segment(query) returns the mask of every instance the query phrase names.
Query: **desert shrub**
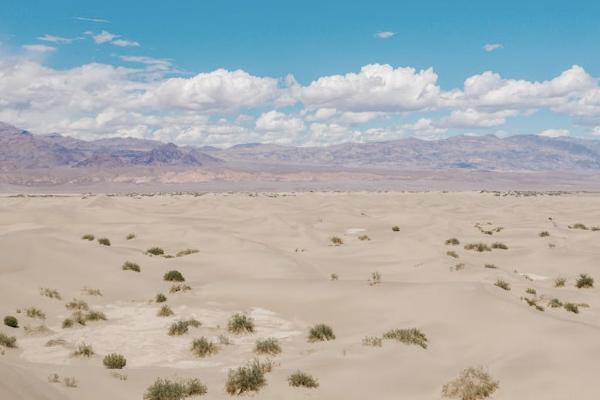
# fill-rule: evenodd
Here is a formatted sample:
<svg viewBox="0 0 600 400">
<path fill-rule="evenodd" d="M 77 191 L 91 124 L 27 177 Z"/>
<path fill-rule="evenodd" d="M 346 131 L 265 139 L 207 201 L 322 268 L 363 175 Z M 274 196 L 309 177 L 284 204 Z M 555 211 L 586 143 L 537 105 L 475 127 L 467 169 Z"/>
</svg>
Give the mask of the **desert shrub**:
<svg viewBox="0 0 600 400">
<path fill-rule="evenodd" d="M 362 343 L 364 346 L 381 347 L 383 342 L 382 338 L 369 336 L 367 336 L 363 338 Z"/>
<path fill-rule="evenodd" d="M 122 381 L 127 381 L 128 377 L 128 375 L 113 371 L 113 372 L 110 373 L 111 376 Z"/>
<path fill-rule="evenodd" d="M 157 314 L 157 315 L 161 317 L 165 317 L 172 316 L 174 313 L 171 308 L 167 305 L 163 305 Z"/>
<path fill-rule="evenodd" d="M 86 315 L 83 311 L 77 310 L 72 313 L 71 318 L 73 321 L 81 325 L 86 325 L 86 321 L 87 321 Z"/>
<path fill-rule="evenodd" d="M 107 319 L 104 313 L 100 311 L 97 311 L 93 310 L 85 314 L 85 320 L 88 321 L 94 321 L 105 320 Z"/>
<path fill-rule="evenodd" d="M 452 380 L 443 386 L 442 391 L 443 397 L 462 400 L 478 400 L 485 399 L 492 395 L 499 387 L 499 382 L 495 380 L 484 370 L 480 367 L 475 368 L 471 367 L 463 370 L 456 379 Z"/>
<path fill-rule="evenodd" d="M 223 334 L 220 334 L 218 337 L 219 344 L 224 345 L 232 345 L 233 343 L 231 339 L 227 336 Z"/>
<path fill-rule="evenodd" d="M 136 236 L 135 234 L 131 233 L 130 233 L 126 236 L 126 240 L 131 240 L 135 238 Z"/>
<path fill-rule="evenodd" d="M 538 300 L 534 298 L 535 299 L 531 299 L 527 297 L 522 297 L 522 301 L 523 299 L 530 307 L 534 307 L 536 310 L 544 312 L 544 308 L 538 304 Z"/>
<path fill-rule="evenodd" d="M 54 299 L 61 300 L 62 300 L 62 297 L 58 291 L 54 289 L 46 288 L 40 288 L 40 295 Z"/>
<path fill-rule="evenodd" d="M 469 243 L 464 246 L 464 249 L 469 250 L 473 250 L 478 252 L 491 251 L 491 249 L 487 244 L 481 243 Z"/>
<path fill-rule="evenodd" d="M 577 314 L 579 313 L 579 309 L 577 305 L 569 302 L 564 304 L 564 309 L 570 312 Z"/>
<path fill-rule="evenodd" d="M 92 296 L 102 296 L 102 293 L 100 289 L 96 289 L 90 288 L 85 287 L 82 291 L 84 294 Z"/>
<path fill-rule="evenodd" d="M 85 311 L 89 310 L 89 307 L 87 303 L 83 300 L 77 299 L 73 299 L 73 300 L 66 304 L 65 307 L 70 310 L 81 310 Z"/>
<path fill-rule="evenodd" d="M 64 329 L 73 327 L 74 323 L 74 321 L 72 319 L 68 318 L 64 320 L 63 320 L 62 324 L 62 328 Z"/>
<path fill-rule="evenodd" d="M 494 249 L 498 249 L 507 250 L 508 248 L 509 247 L 505 244 L 500 242 L 495 242 L 490 246 Z"/>
<path fill-rule="evenodd" d="M 164 294 L 160 293 L 156 295 L 155 300 L 157 303 L 161 303 L 167 301 L 167 297 Z"/>
<path fill-rule="evenodd" d="M 445 242 L 446 245 L 459 245 L 460 243 L 460 241 L 456 238 L 449 238 L 451 239 L 447 239 Z"/>
<path fill-rule="evenodd" d="M 343 240 L 340 238 L 336 236 L 334 236 L 330 238 L 331 243 L 335 246 L 339 246 L 343 244 Z"/>
<path fill-rule="evenodd" d="M 571 229 L 575 229 L 586 230 L 590 229 L 584 224 L 580 223 L 576 223 L 573 225 L 568 227 Z"/>
<path fill-rule="evenodd" d="M 358 236 L 358 239 L 362 241 L 369 241 L 371 240 L 369 236 L 367 235 L 362 235 Z"/>
<path fill-rule="evenodd" d="M 233 395 L 240 395 L 247 392 L 258 392 L 262 387 L 266 385 L 265 373 L 269 371 L 271 366 L 265 365 L 258 360 L 254 360 L 243 366 L 239 367 L 235 370 L 229 370 L 225 387 L 226 393 Z"/>
<path fill-rule="evenodd" d="M 369 284 L 371 285 L 375 285 L 381 283 L 382 277 L 380 273 L 376 271 L 372 273 L 370 278 L 369 280 Z"/>
<path fill-rule="evenodd" d="M 384 333 L 383 337 L 384 339 L 395 340 L 405 344 L 410 344 L 417 345 L 425 349 L 427 348 L 427 344 L 428 340 L 425 334 L 418 329 L 414 328 L 409 329 L 395 329 Z"/>
<path fill-rule="evenodd" d="M 126 271 L 129 270 L 131 271 L 140 272 L 141 270 L 140 266 L 136 263 L 130 262 L 131 261 L 126 261 L 122 266 L 122 270 Z"/>
<path fill-rule="evenodd" d="M 98 241 L 99 244 L 105 246 L 111 246 L 111 243 L 109 239 L 107 238 L 99 238 Z"/>
<path fill-rule="evenodd" d="M 181 282 L 185 281 L 185 279 L 181 273 L 179 271 L 175 270 L 171 270 L 164 274 L 163 278 L 165 281 L 169 281 L 173 282 L 173 281 L 177 282 Z"/>
<path fill-rule="evenodd" d="M 447 255 L 454 258 L 459 258 L 459 255 L 454 251 L 447 251 L 446 254 Z"/>
<path fill-rule="evenodd" d="M 170 289 L 169 292 L 170 294 L 180 292 L 187 291 L 191 290 L 191 287 L 189 285 L 183 284 L 173 284 Z"/>
<path fill-rule="evenodd" d="M 245 334 L 254 333 L 255 329 L 254 320 L 250 317 L 244 314 L 236 313 L 229 318 L 228 325 L 228 331 L 235 334 Z"/>
<path fill-rule="evenodd" d="M 16 348 L 17 346 L 16 341 L 16 337 L 12 336 L 9 336 L 1 332 L 0 333 L 0 346 L 6 347 L 9 348 Z"/>
<path fill-rule="evenodd" d="M 194 319 L 188 320 L 182 320 L 174 322 L 170 327 L 168 333 L 171 336 L 179 336 L 184 334 L 188 332 L 190 326 L 193 327 L 198 327 L 202 324 L 200 322 Z"/>
<path fill-rule="evenodd" d="M 191 379 L 174 381 L 159 378 L 145 391 L 143 399 L 146 400 L 181 400 L 187 397 L 194 396 L 200 396 L 207 393 L 207 387 L 197 379 Z"/>
<path fill-rule="evenodd" d="M 460 271 L 464 269 L 465 268 L 465 264 L 463 263 L 458 263 L 454 266 L 454 270 L 456 271 Z"/>
<path fill-rule="evenodd" d="M 192 379 L 187 379 L 184 384 L 185 384 L 185 391 L 187 397 L 196 396 L 202 396 L 208 392 L 207 387 L 199 379 L 194 378 Z"/>
<path fill-rule="evenodd" d="M 275 338 L 265 338 L 267 339 L 260 340 L 260 339 L 256 341 L 255 347 L 254 351 L 258 354 L 263 355 L 263 354 L 274 355 L 280 354 L 282 350 L 278 340 Z"/>
<path fill-rule="evenodd" d="M 50 339 L 52 340 L 48 340 L 45 345 L 46 347 L 63 346 L 67 345 L 67 341 L 63 339 Z"/>
<path fill-rule="evenodd" d="M 492 264 L 485 264 L 484 267 L 490 269 L 497 269 L 498 267 L 496 265 Z"/>
<path fill-rule="evenodd" d="M 550 235 L 551 234 L 547 231 L 543 231 L 538 234 L 540 238 L 541 237 L 549 237 Z"/>
<path fill-rule="evenodd" d="M 554 285 L 556 288 L 560 287 L 564 287 L 566 283 L 566 279 L 560 277 L 555 279 Z"/>
<path fill-rule="evenodd" d="M 327 325 L 323 324 L 318 324 L 310 328 L 308 338 L 309 342 L 324 341 L 335 340 L 336 337 L 331 327 Z"/>
<path fill-rule="evenodd" d="M 296 371 L 288 377 L 288 382 L 290 386 L 294 387 L 317 388 L 319 385 L 318 381 L 310 375 L 300 371 Z"/>
<path fill-rule="evenodd" d="M 126 365 L 126 359 L 123 355 L 115 353 L 113 353 L 106 355 L 103 359 L 103 363 L 106 368 L 111 369 L 121 369 L 125 367 Z"/>
<path fill-rule="evenodd" d="M 495 286 L 499 287 L 507 291 L 511 290 L 510 285 L 509 283 L 501 279 L 498 279 L 495 284 Z"/>
<path fill-rule="evenodd" d="M 399 232 L 400 230 L 399 226 L 393 226 L 392 229 L 393 232 Z"/>
<path fill-rule="evenodd" d="M 81 343 L 78 347 L 72 354 L 72 356 L 81 357 L 91 357 L 95 354 L 93 350 L 92 346 L 85 343 Z"/>
<path fill-rule="evenodd" d="M 26 315 L 31 318 L 45 319 L 46 317 L 45 313 L 38 309 L 33 307 L 31 307 L 24 310 L 26 311 Z"/>
<path fill-rule="evenodd" d="M 549 301 L 548 306 L 552 308 L 558 308 L 563 306 L 563 303 L 559 300 L 560 299 L 554 298 Z"/>
<path fill-rule="evenodd" d="M 191 249 L 187 248 L 189 249 L 182 250 L 176 253 L 176 257 L 180 257 L 197 253 L 200 251 L 196 249 Z"/>
<path fill-rule="evenodd" d="M 194 339 L 192 343 L 191 352 L 197 356 L 202 358 L 217 353 L 219 349 L 217 345 L 211 341 L 204 337 L 198 339 Z"/>
<path fill-rule="evenodd" d="M 70 388 L 74 388 L 78 387 L 78 383 L 75 377 L 64 377 L 63 380 L 63 382 L 65 386 Z"/>
<path fill-rule="evenodd" d="M 157 256 L 162 255 L 164 255 L 164 251 L 162 248 L 158 247 L 151 247 L 153 248 L 149 248 L 146 252 L 146 254 Z"/>
<path fill-rule="evenodd" d="M 4 325 L 14 328 L 18 328 L 18 320 L 16 317 L 12 316 L 8 316 L 4 317 Z"/>
<path fill-rule="evenodd" d="M 83 240 L 93 241 L 95 238 L 96 237 L 92 234 L 85 234 L 80 238 Z"/>
<path fill-rule="evenodd" d="M 535 289 L 531 288 L 527 288 L 525 292 L 532 295 L 536 295 L 537 293 Z"/>
<path fill-rule="evenodd" d="M 339 279 L 339 276 L 337 274 L 333 273 L 330 276 L 330 280 L 335 281 Z"/>
<path fill-rule="evenodd" d="M 593 288 L 594 284 L 594 279 L 587 274 L 580 274 L 575 286 L 578 288 Z"/>
<path fill-rule="evenodd" d="M 60 381 L 60 376 L 58 374 L 54 373 L 48 376 L 48 382 L 51 383 L 59 383 Z"/>
</svg>

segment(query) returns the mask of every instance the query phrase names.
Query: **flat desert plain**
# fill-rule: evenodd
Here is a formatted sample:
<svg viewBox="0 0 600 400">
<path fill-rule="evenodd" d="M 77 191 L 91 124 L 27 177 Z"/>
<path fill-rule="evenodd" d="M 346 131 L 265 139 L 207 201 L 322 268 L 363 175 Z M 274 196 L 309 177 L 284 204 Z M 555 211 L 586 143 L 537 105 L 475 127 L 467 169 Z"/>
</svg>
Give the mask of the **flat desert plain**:
<svg viewBox="0 0 600 400">
<path fill-rule="evenodd" d="M 479 367 L 491 377 L 492 399 L 599 399 L 600 387 L 600 229 L 600 195 L 580 193 L 521 195 L 501 193 L 230 193 L 191 195 L 120 196 L 0 197 L 0 316 L 15 316 L 18 327 L 0 326 L 6 344 L 0 347 L 0 398 L 5 399 L 141 399 L 158 377 L 176 382 L 195 377 L 207 387 L 207 399 L 235 398 L 225 390 L 228 372 L 257 359 L 272 366 L 260 391 L 241 394 L 258 399 L 442 399 L 444 385 L 456 379 L 465 368 Z M 238 312 L 254 325 L 254 333 L 230 333 L 228 320 Z M 318 388 L 291 387 L 287 378 L 299 370 L 318 380 Z M 255 353 L 255 341 L 274 337 L 282 352 L 262 356 Z M 335 340 L 308 340 L 310 328 L 325 323 L 335 334 Z M 107 369 L 103 364 L 105 355 L 115 352 L 127 358 L 124 369 Z M 168 335 L 173 322 L 196 320 L 185 333 Z M 205 337 L 209 352 L 191 352 L 193 340 Z M 166 272 L 179 271 L 185 281 L 164 281 Z M 163 255 L 146 254 L 153 246 L 165 250 Z M 173 315 L 157 315 L 166 304 Z M 110 247 L 97 242 L 109 238 Z M 156 302 L 160 292 L 167 301 Z M 94 240 L 81 239 L 88 233 Z"/>
</svg>

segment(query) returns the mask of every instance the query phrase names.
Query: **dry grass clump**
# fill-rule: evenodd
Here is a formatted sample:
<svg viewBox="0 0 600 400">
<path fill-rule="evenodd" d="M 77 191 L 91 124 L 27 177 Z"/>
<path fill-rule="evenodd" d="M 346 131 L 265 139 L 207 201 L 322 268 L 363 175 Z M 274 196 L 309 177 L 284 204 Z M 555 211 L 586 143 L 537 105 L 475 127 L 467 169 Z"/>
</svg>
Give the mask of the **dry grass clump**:
<svg viewBox="0 0 600 400">
<path fill-rule="evenodd" d="M 60 376 L 58 374 L 54 373 L 48 376 L 48 382 L 51 383 L 59 383 L 60 381 Z"/>
<path fill-rule="evenodd" d="M 459 245 L 460 243 L 460 241 L 456 238 L 449 238 L 451 239 L 447 239 L 445 242 L 446 245 Z"/>
<path fill-rule="evenodd" d="M 111 246 L 111 243 L 109 239 L 107 238 L 99 238 L 98 241 L 99 244 L 105 246 Z"/>
<path fill-rule="evenodd" d="M 18 320 L 16 317 L 12 316 L 5 316 L 3 321 L 6 326 L 13 328 L 18 328 Z"/>
<path fill-rule="evenodd" d="M 579 277 L 576 282 L 575 286 L 578 288 L 593 288 L 594 284 L 594 279 L 587 274 L 580 274 Z"/>
<path fill-rule="evenodd" d="M 339 277 L 337 274 L 333 273 L 330 276 L 330 280 L 335 281 L 336 281 L 340 278 Z"/>
<path fill-rule="evenodd" d="M 202 382 L 197 379 L 192 379 L 172 381 L 171 380 L 158 378 L 146 391 L 143 398 L 145 400 L 182 400 L 188 397 L 195 396 L 201 396 L 207 393 L 207 387 Z"/>
<path fill-rule="evenodd" d="M 170 289 L 169 292 L 169 293 L 173 294 L 174 293 L 187 291 L 191 290 L 191 287 L 189 285 L 183 284 L 173 284 Z"/>
<path fill-rule="evenodd" d="M 78 347 L 72 354 L 72 356 L 77 357 L 91 357 L 95 354 L 93 350 L 92 346 L 85 343 L 81 343 Z"/>
<path fill-rule="evenodd" d="M 122 270 L 126 271 L 130 270 L 128 271 L 140 272 L 141 270 L 140 266 L 136 263 L 130 262 L 131 261 L 126 261 L 122 266 Z"/>
<path fill-rule="evenodd" d="M 580 223 L 576 223 L 570 226 L 569 225 L 569 229 L 576 229 L 585 230 L 589 230 L 589 228 L 584 224 Z"/>
<path fill-rule="evenodd" d="M 554 298 L 549 301 L 548 306 L 552 308 L 558 308 L 563 306 L 563 304 L 558 298 Z"/>
<path fill-rule="evenodd" d="M 579 313 L 579 310 L 578 305 L 569 302 L 564 304 L 564 309 L 570 312 L 577 314 Z"/>
<path fill-rule="evenodd" d="M 447 398 L 463 400 L 478 400 L 485 399 L 492 395 L 499 387 L 499 382 L 495 380 L 481 367 L 475 368 L 471 367 L 463 370 L 456 379 L 449 382 L 443 386 L 442 391 L 443 397 Z"/>
<path fill-rule="evenodd" d="M 457 263 L 455 266 L 450 268 L 450 270 L 460 271 L 464 269 L 465 268 L 465 264 L 463 263 Z"/>
<path fill-rule="evenodd" d="M 492 264 L 485 264 L 484 267 L 490 269 L 497 269 L 498 267 L 496 265 Z"/>
<path fill-rule="evenodd" d="M 534 307 L 536 310 L 544 312 L 544 308 L 538 304 L 538 300 L 534 298 L 532 299 L 531 299 L 527 297 L 522 297 L 521 299 L 525 301 L 530 307 Z"/>
<path fill-rule="evenodd" d="M 310 328 L 308 338 L 310 342 L 335 340 L 336 337 L 331 327 L 325 324 L 318 324 Z"/>
<path fill-rule="evenodd" d="M 335 246 L 338 246 L 343 245 L 343 240 L 340 238 L 336 236 L 334 236 L 330 238 L 331 243 Z"/>
<path fill-rule="evenodd" d="M 244 314 L 237 313 L 230 317 L 228 324 L 228 331 L 234 334 L 249 334 L 254 333 L 255 327 L 254 320 L 250 317 Z"/>
<path fill-rule="evenodd" d="M 40 288 L 40 295 L 51 298 L 52 299 L 62 300 L 62 297 L 58 291 L 54 289 L 46 288 Z"/>
<path fill-rule="evenodd" d="M 557 288 L 560 287 L 564 287 L 566 283 L 566 279 L 564 278 L 558 277 L 560 278 L 556 278 L 554 282 L 554 286 Z"/>
<path fill-rule="evenodd" d="M 182 320 L 174 322 L 169 328 L 168 334 L 171 336 L 179 336 L 184 334 L 188 332 L 190 326 L 197 328 L 202 324 L 200 322 L 194 319 L 189 320 Z"/>
<path fill-rule="evenodd" d="M 197 253 L 200 251 L 196 249 L 191 249 L 187 248 L 189 249 L 182 250 L 176 253 L 176 257 L 181 257 Z"/>
<path fill-rule="evenodd" d="M 44 319 L 46 318 L 46 316 L 44 312 L 43 312 L 39 309 L 32 307 L 30 307 L 25 310 L 27 317 L 31 318 Z"/>
<path fill-rule="evenodd" d="M 547 231 L 543 231 L 539 233 L 538 236 L 541 237 L 549 237 L 550 235 L 551 234 Z"/>
<path fill-rule="evenodd" d="M 510 285 L 509 283 L 501 279 L 498 279 L 495 283 L 494 285 L 503 289 L 507 291 L 511 290 Z"/>
<path fill-rule="evenodd" d="M 126 236 L 126 240 L 131 240 L 135 238 L 137 236 L 133 233 L 130 233 Z"/>
<path fill-rule="evenodd" d="M 95 311 L 93 310 L 85 314 L 85 320 L 88 321 L 94 321 L 105 320 L 107 319 L 104 313 L 100 311 Z"/>
<path fill-rule="evenodd" d="M 288 377 L 288 382 L 290 386 L 294 387 L 317 388 L 319 385 L 318 381 L 310 375 L 301 371 L 296 371 Z"/>
<path fill-rule="evenodd" d="M 64 377 L 63 380 L 63 382 L 65 386 L 70 388 L 74 388 L 78 387 L 78 383 L 75 377 Z"/>
<path fill-rule="evenodd" d="M 164 274 L 163 279 L 163 280 L 173 282 L 182 282 L 186 280 L 183 276 L 179 271 L 175 270 L 171 270 Z"/>
<path fill-rule="evenodd" d="M 459 255 L 454 251 L 447 251 L 446 254 L 447 255 L 454 258 L 459 258 Z"/>
<path fill-rule="evenodd" d="M 191 352 L 198 357 L 203 358 L 207 356 L 212 355 L 217 353 L 219 349 L 217 345 L 211 341 L 204 337 L 198 339 L 194 339 L 192 343 Z"/>
<path fill-rule="evenodd" d="M 158 247 L 151 247 L 153 248 L 149 248 L 146 252 L 146 254 L 155 256 L 164 255 L 164 251 L 162 248 Z"/>
<path fill-rule="evenodd" d="M 89 308 L 88 304 L 84 300 L 76 299 L 74 297 L 74 299 L 65 305 L 65 307 L 69 310 L 74 310 L 85 311 L 89 310 Z"/>
<path fill-rule="evenodd" d="M 369 241 L 371 240 L 369 236 L 367 235 L 362 235 L 358 236 L 358 239 L 362 241 Z"/>
<path fill-rule="evenodd" d="M 501 242 L 495 242 L 490 246 L 494 249 L 498 249 L 507 250 L 508 248 L 509 247 L 505 244 Z"/>
<path fill-rule="evenodd" d="M 382 277 L 380 273 L 376 271 L 372 273 L 370 278 L 369 281 L 369 285 L 373 285 L 380 284 L 382 280 Z"/>
<path fill-rule="evenodd" d="M 94 296 L 103 296 L 103 295 L 100 289 L 96 289 L 84 287 L 82 290 L 82 293 L 87 295 Z"/>
<path fill-rule="evenodd" d="M 17 348 L 16 337 L 12 336 L 9 336 L 1 332 L 0 333 L 0 346 L 2 346 L 8 348 Z"/>
<path fill-rule="evenodd" d="M 92 234 L 85 234 L 80 238 L 83 240 L 93 241 L 95 238 L 96 237 Z"/>
<path fill-rule="evenodd" d="M 157 303 L 161 303 L 167 301 L 167 297 L 164 294 L 160 293 L 156 295 L 155 300 Z"/>
<path fill-rule="evenodd" d="M 233 341 L 227 336 L 223 334 L 220 334 L 218 337 L 219 344 L 224 345 L 232 345 L 233 343 Z"/>
<path fill-rule="evenodd" d="M 256 341 L 254 352 L 261 355 L 267 354 L 268 355 L 275 355 L 280 354 L 282 350 L 278 340 L 275 338 L 265 338 L 267 339 L 260 340 L 260 339 Z"/>
<path fill-rule="evenodd" d="M 465 251 L 466 250 L 473 250 L 478 252 L 491 251 L 491 249 L 487 244 L 481 243 L 469 243 L 464 246 Z"/>
<path fill-rule="evenodd" d="M 536 295 L 537 293 L 535 289 L 531 288 L 527 288 L 525 292 L 532 295 Z"/>
<path fill-rule="evenodd" d="M 104 366 L 108 369 L 121 369 L 125 367 L 126 365 L 126 359 L 123 355 L 115 353 L 111 353 L 111 354 L 106 355 L 103 360 L 103 362 Z"/>
<path fill-rule="evenodd" d="M 167 305 L 163 305 L 157 314 L 158 316 L 163 317 L 168 317 L 174 315 L 174 313 L 171 308 Z"/>
<path fill-rule="evenodd" d="M 393 232 L 399 232 L 400 230 L 399 226 L 393 226 L 392 229 Z"/>
<path fill-rule="evenodd" d="M 247 392 L 258 392 L 262 387 L 266 385 L 266 381 L 265 374 L 271 371 L 272 367 L 272 363 L 268 362 L 261 362 L 256 359 L 243 366 L 239 367 L 235 370 L 229 370 L 225 388 L 226 392 L 231 395 L 240 395 Z"/>
<path fill-rule="evenodd" d="M 406 344 L 410 344 L 417 345 L 425 349 L 427 348 L 427 344 L 428 340 L 425 334 L 418 329 L 414 328 L 409 329 L 397 329 L 391 330 L 383 334 L 384 339 L 392 340 L 396 340 L 402 343 Z"/>
<path fill-rule="evenodd" d="M 363 338 L 362 343 L 364 346 L 378 347 L 382 347 L 383 342 L 382 338 L 370 336 L 367 336 Z"/>
</svg>

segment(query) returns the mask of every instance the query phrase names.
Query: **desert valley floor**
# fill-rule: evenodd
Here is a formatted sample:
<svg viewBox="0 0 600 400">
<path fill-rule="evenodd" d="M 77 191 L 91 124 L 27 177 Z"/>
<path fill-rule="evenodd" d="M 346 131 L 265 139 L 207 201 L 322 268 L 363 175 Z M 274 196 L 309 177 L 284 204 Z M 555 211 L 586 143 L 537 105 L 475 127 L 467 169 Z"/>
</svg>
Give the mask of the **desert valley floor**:
<svg viewBox="0 0 600 400">
<path fill-rule="evenodd" d="M 0 200 L 0 317 L 13 316 L 19 321 L 16 328 L 2 324 L 0 333 L 17 339 L 15 347 L 0 346 L 0 398 L 5 399 L 56 399 L 115 400 L 142 399 L 147 388 L 158 378 L 176 379 L 197 378 L 208 387 L 207 399 L 236 398 L 224 391 L 228 372 L 256 358 L 272 360 L 273 367 L 260 391 L 249 396 L 258 399 L 441 399 L 443 385 L 456 378 L 464 368 L 481 366 L 500 384 L 492 399 L 600 399 L 600 228 L 600 195 L 581 193 L 519 195 L 512 193 L 231 193 L 191 195 L 97 195 L 53 197 L 3 196 Z M 378 337 L 391 330 L 416 328 L 426 336 L 426 347 L 390 339 L 363 344 L 364 337 Z M 254 319 L 255 333 L 239 335 L 228 332 L 228 319 L 237 312 Z M 295 388 L 288 385 L 287 377 L 298 369 L 318 379 L 319 388 Z M 268 356 L 254 354 L 255 340 L 273 337 L 279 341 L 282 353 Z M 317 342 L 307 340 L 309 329 L 320 322 L 332 327 L 336 340 Z M 218 352 L 200 358 L 190 351 L 193 340 L 203 336 L 217 345 Z M 106 317 L 63 328 L 63 320 L 75 317 L 76 309 L 99 312 Z M 103 357 L 111 352 L 125 355 L 128 364 L 122 370 L 109 370 L 103 366 Z M 168 335 L 169 328 L 175 321 L 191 319 L 202 324 L 181 335 Z M 185 282 L 166 282 L 163 277 L 170 269 L 182 272 Z M 575 287 L 582 273 L 597 280 L 594 287 Z M 93 347 L 91 357 L 72 356 L 83 342 Z M 156 315 L 165 304 L 174 312 L 170 317 Z M 145 253 L 155 246 L 165 250 L 163 256 Z M 75 378 L 78 387 L 65 386 L 63 378 Z M 140 271 L 122 269 L 125 262 L 139 266 Z M 156 303 L 158 293 L 166 295 L 166 302 Z M 110 246 L 99 244 L 98 238 L 109 238 Z M 464 249 L 479 242 L 488 246 Z M 85 234 L 94 235 L 94 240 L 82 240 Z"/>
</svg>

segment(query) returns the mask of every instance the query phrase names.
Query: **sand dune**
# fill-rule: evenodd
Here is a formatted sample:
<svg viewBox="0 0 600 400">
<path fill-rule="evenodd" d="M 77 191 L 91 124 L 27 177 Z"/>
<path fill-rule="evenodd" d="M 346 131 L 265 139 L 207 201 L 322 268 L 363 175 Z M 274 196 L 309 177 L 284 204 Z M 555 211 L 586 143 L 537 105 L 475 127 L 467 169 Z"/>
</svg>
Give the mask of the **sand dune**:
<svg viewBox="0 0 600 400">
<path fill-rule="evenodd" d="M 443 385 L 468 366 L 482 366 L 500 383 L 493 399 L 599 399 L 597 377 L 600 367 L 600 231 L 568 228 L 575 223 L 600 226 L 600 196 L 593 194 L 506 196 L 489 193 L 437 193 L 289 193 L 134 196 L 0 197 L 0 316 L 13 315 L 19 319 L 20 328 L 0 327 L 0 332 L 16 337 L 18 349 L 0 348 L 0 393 L 8 399 L 140 399 L 156 378 L 196 377 L 208 386 L 208 399 L 232 398 L 224 390 L 228 370 L 252 360 L 255 339 L 277 337 L 284 351 L 272 358 L 276 364 L 256 399 L 441 399 Z M 415 327 L 427 335 L 427 349 L 384 339 L 382 348 L 362 345 L 364 336 L 380 336 L 390 329 Z M 107 319 L 65 329 L 61 323 L 73 313 L 64 306 L 73 299 L 85 300 L 91 309 L 105 313 Z M 203 336 L 215 341 L 224 333 L 233 341 L 211 357 L 198 358 L 189 351 L 193 339 Z M 248 313 L 257 324 L 254 335 L 238 336 L 227 333 L 228 318 L 236 312 Z M 114 377 L 102 364 L 103 355 L 115 352 L 127 356 L 126 381 Z M 320 380 L 318 389 L 290 388 L 286 379 L 295 370 L 303 370 Z M 308 329 L 319 322 L 332 326 L 337 339 L 321 343 L 307 342 Z M 195 318 L 203 324 L 180 337 L 166 334 L 172 321 Z M 162 280 L 168 270 L 180 270 L 191 290 L 169 293 L 172 283 Z M 175 315 L 159 318 L 155 294 L 164 292 Z M 465 243 L 504 243 L 509 248 L 480 252 L 463 249 Z M 144 254 L 155 245 L 171 256 L 184 249 L 198 249 L 197 253 L 170 258 Z M 70 356 L 75 348 L 85 341 L 98 353 L 89 359 Z M 578 314 L 547 306 L 551 298 L 580 305 Z M 595 288 L 579 289 L 574 286 L 579 273 L 587 273 L 597 280 Z M 78 380 L 76 389 L 47 381 L 53 373 Z M 86 233 L 111 239 L 111 247 L 80 239 Z M 36 307 L 45 313 L 45 319 L 26 317 L 26 308 Z M 61 300 L 40 295 L 40 287 L 58 290 Z M 125 260 L 140 264 L 140 273 L 120 269 Z M 382 283 L 369 285 L 372 272 L 380 272 Z M 494 285 L 499 278 L 509 283 L 509 292 Z M 100 289 L 102 296 L 88 295 L 83 288 Z M 566 277 L 565 287 L 554 287 L 557 277 Z M 330 244 L 332 235 L 343 239 L 340 247 Z M 448 238 L 459 238 L 460 246 L 445 245 Z M 533 299 L 544 311 L 529 305 L 523 298 Z M 481 230 L 503 227 L 489 236 Z M 30 332 L 41 325 L 48 329 Z M 59 344 L 47 347 L 49 339 Z M 453 250 L 458 258 L 446 254 Z"/>
</svg>

